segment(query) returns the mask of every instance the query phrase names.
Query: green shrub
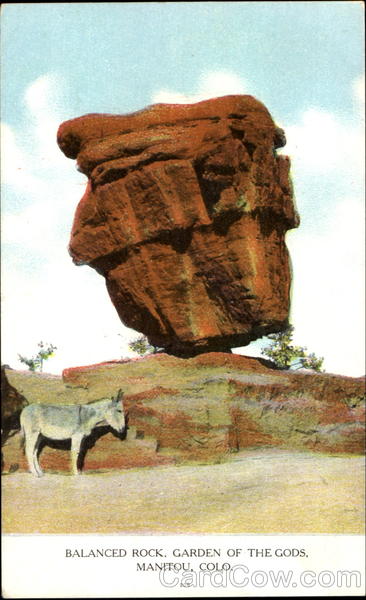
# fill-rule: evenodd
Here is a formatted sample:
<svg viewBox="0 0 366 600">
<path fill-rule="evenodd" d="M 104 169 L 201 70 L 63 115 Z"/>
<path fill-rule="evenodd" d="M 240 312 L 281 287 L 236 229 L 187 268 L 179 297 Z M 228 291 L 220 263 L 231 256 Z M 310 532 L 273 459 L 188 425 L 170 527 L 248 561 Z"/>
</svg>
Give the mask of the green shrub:
<svg viewBox="0 0 366 600">
<path fill-rule="evenodd" d="M 321 373 L 324 357 L 319 358 L 313 353 L 307 353 L 307 347 L 297 346 L 293 344 L 293 337 L 294 327 L 290 324 L 285 330 L 279 333 L 269 335 L 268 337 L 271 341 L 270 345 L 263 348 L 261 354 L 271 359 L 279 369 L 302 368 L 311 369 Z"/>
<path fill-rule="evenodd" d="M 52 344 L 47 345 L 42 341 L 37 344 L 40 349 L 34 357 L 30 358 L 25 357 L 19 354 L 18 355 L 20 361 L 28 366 L 29 370 L 34 372 L 38 370 L 42 373 L 43 367 L 43 362 L 49 358 L 54 355 L 54 351 L 58 348 Z"/>
</svg>

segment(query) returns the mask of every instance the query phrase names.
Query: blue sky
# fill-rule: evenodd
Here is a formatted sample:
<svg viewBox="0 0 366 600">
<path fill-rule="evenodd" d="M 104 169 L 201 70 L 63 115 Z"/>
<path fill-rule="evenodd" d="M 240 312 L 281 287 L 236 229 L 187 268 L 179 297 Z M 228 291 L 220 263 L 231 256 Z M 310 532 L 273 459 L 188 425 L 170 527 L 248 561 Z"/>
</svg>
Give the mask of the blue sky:
<svg viewBox="0 0 366 600">
<path fill-rule="evenodd" d="M 59 348 L 55 356 L 47 362 L 47 370 L 58 374 L 64 367 L 128 356 L 128 341 L 136 335 L 122 326 L 107 295 L 103 279 L 90 268 L 74 266 L 66 250 L 74 211 L 85 187 L 85 177 L 76 171 L 74 162 L 63 157 L 55 142 L 57 127 L 64 120 L 92 112 L 124 113 L 133 111 L 155 102 L 189 102 L 230 93 L 251 93 L 267 106 L 276 122 L 286 130 L 288 143 L 282 152 L 290 155 L 297 205 L 302 221 L 300 228 L 287 234 L 294 270 L 292 318 L 296 333 L 296 342 L 324 357 L 326 370 L 353 375 L 364 374 L 363 346 L 363 210 L 364 178 L 363 161 L 364 19 L 362 2 L 198 2 L 5 4 L 2 9 L 2 276 L 3 361 L 18 369 L 17 352 L 27 355 L 36 352 L 38 340 L 50 341 Z M 265 339 L 239 352 L 259 354 Z"/>
</svg>

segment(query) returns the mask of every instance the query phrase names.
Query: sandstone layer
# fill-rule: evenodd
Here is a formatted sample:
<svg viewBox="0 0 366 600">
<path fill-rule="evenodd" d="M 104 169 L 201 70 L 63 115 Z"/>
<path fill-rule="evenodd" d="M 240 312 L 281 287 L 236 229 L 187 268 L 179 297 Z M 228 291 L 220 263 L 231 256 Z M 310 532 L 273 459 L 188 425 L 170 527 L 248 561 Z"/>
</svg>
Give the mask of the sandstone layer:
<svg viewBox="0 0 366 600">
<path fill-rule="evenodd" d="M 128 416 L 127 438 L 123 441 L 107 428 L 99 427 L 99 433 L 86 441 L 84 470 L 122 469 L 188 461 L 213 462 L 227 460 L 239 451 L 261 447 L 304 451 L 308 450 L 332 453 L 362 453 L 364 449 L 365 419 L 365 379 L 328 374 L 304 373 L 271 369 L 265 361 L 233 354 L 208 353 L 187 360 L 163 354 L 150 355 L 146 358 L 64 370 L 63 379 L 42 374 L 8 370 L 7 375 L 11 385 L 31 403 L 82 404 L 114 395 L 121 387 L 125 393 L 124 403 Z M 43 440 L 40 465 L 47 471 L 70 471 L 70 444 Z M 27 471 L 26 459 L 20 448 L 19 434 L 9 438 L 3 448 L 5 471 Z"/>
<path fill-rule="evenodd" d="M 276 155 L 276 149 L 285 144 L 284 130 L 277 128 L 265 106 L 251 96 L 228 96 L 188 105 L 154 105 L 134 114 L 124 116 L 91 114 L 65 122 L 59 127 L 58 144 L 68 158 L 77 158 L 78 169 L 89 177 L 87 189 L 77 209 L 71 235 L 70 252 L 76 264 L 88 264 L 104 276 L 111 299 L 123 323 L 147 336 L 150 343 L 178 356 L 189 356 L 213 350 L 224 350 L 244 345 L 263 335 L 283 329 L 287 323 L 289 309 L 290 271 L 288 255 L 284 240 L 286 231 L 298 225 L 298 218 L 293 203 L 288 157 Z"/>
</svg>

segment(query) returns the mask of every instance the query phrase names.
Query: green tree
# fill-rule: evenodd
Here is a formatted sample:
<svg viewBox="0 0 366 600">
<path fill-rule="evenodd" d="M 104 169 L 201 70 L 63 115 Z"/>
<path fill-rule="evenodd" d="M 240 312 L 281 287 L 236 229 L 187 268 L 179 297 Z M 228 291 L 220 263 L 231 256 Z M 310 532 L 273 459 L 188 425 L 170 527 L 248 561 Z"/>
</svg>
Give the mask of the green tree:
<svg viewBox="0 0 366 600">
<path fill-rule="evenodd" d="M 322 366 L 324 359 L 316 357 L 315 353 L 307 354 L 307 347 L 297 346 L 293 344 L 293 339 L 294 327 L 290 324 L 285 330 L 279 333 L 269 335 L 268 337 L 271 341 L 270 345 L 263 348 L 261 353 L 272 360 L 279 369 L 302 368 L 312 369 L 318 372 L 322 372 Z"/>
<path fill-rule="evenodd" d="M 150 344 L 147 337 L 142 334 L 128 344 L 129 349 L 134 352 L 135 352 L 141 356 L 157 352 L 158 348 Z"/>
<path fill-rule="evenodd" d="M 38 370 L 41 372 L 43 371 L 43 365 L 44 361 L 54 355 L 54 351 L 58 348 L 52 344 L 47 344 L 42 341 L 38 343 L 39 350 L 37 354 L 31 358 L 25 357 L 19 354 L 18 355 L 20 361 L 28 366 L 29 370 L 34 372 Z"/>
</svg>

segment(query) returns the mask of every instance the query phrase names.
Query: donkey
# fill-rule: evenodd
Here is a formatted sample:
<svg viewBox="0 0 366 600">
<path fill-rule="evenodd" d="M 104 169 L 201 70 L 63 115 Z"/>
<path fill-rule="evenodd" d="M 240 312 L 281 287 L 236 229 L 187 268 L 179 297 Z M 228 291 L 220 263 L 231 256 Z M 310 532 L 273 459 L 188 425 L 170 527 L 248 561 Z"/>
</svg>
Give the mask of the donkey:
<svg viewBox="0 0 366 600">
<path fill-rule="evenodd" d="M 20 418 L 21 429 L 25 440 L 25 451 L 31 473 L 39 477 L 44 475 L 38 461 L 38 453 L 41 436 L 54 440 L 66 440 L 71 439 L 71 460 L 72 472 L 75 476 L 81 472 L 78 466 L 78 460 L 83 440 L 97 427 L 109 425 L 120 434 L 124 432 L 126 425 L 122 398 L 123 394 L 121 388 L 115 398 L 99 400 L 85 405 L 52 405 L 32 404 L 25 407 L 22 412 Z"/>
</svg>

